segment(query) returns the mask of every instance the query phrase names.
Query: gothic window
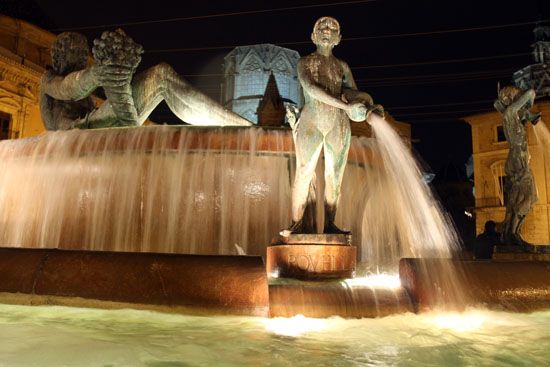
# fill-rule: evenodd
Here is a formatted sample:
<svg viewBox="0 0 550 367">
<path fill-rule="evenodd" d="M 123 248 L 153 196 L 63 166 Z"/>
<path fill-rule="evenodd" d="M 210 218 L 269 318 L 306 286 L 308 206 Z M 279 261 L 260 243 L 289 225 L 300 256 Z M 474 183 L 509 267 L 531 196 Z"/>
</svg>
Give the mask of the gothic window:
<svg viewBox="0 0 550 367">
<path fill-rule="evenodd" d="M 287 75 L 292 74 L 292 68 L 290 64 L 285 57 L 283 53 L 279 53 L 276 57 L 272 62 L 272 70 L 278 73 Z"/>
<path fill-rule="evenodd" d="M 248 74 L 245 78 L 241 78 L 239 86 L 236 92 L 237 96 L 250 96 L 263 95 L 264 91 L 265 91 L 266 81 L 265 75 L 261 74 L 258 74 Z"/>
<path fill-rule="evenodd" d="M 254 52 L 252 50 L 245 58 L 242 63 L 241 70 L 243 72 L 250 72 L 261 71 L 263 68 L 263 63 L 259 56 Z"/>
<path fill-rule="evenodd" d="M 496 193 L 499 200 L 500 206 L 505 206 L 507 201 L 506 192 L 505 193 L 506 178 L 505 169 L 504 171 L 505 162 L 503 159 L 492 164 L 490 168 L 493 176 L 494 181 L 494 185 L 496 189 Z"/>
<path fill-rule="evenodd" d="M 5 112 L 0 111 L 0 140 L 9 139 L 10 137 L 11 117 L 11 115 Z"/>
</svg>

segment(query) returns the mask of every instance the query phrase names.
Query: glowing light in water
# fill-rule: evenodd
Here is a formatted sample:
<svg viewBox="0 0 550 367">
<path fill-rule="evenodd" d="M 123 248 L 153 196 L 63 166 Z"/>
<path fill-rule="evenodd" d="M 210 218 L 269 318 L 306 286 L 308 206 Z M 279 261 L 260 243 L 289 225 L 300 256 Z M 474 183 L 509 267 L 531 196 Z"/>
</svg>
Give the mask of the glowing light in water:
<svg viewBox="0 0 550 367">
<path fill-rule="evenodd" d="M 397 289 L 401 288 L 401 283 L 398 274 L 376 274 L 364 277 L 360 277 L 349 279 L 343 280 L 343 283 L 350 288 L 355 287 L 367 287 L 376 288 Z"/>
<path fill-rule="evenodd" d="M 201 317 L 130 310 L 94 310 L 84 311 L 69 307 L 0 305 L 0 326 L 2 341 L 0 345 L 1 366 L 38 366 L 42 367 L 79 366 L 229 366 L 398 366 L 421 367 L 460 366 L 550 366 L 550 354 L 548 350 L 548 327 L 550 323 L 550 311 L 525 314 L 472 310 L 486 316 L 486 323 L 475 332 L 457 334 L 453 329 L 439 327 L 433 323 L 434 315 L 417 315 L 409 313 L 374 319 L 327 319 L 325 331 L 313 332 L 291 340 L 286 337 L 279 337 L 266 326 L 270 322 L 276 323 L 286 320 L 291 323 L 302 318 L 270 320 L 254 317 Z"/>
<path fill-rule="evenodd" d="M 273 318 L 264 320 L 265 326 L 268 331 L 279 335 L 296 337 L 307 333 L 324 331 L 327 326 L 327 321 L 323 319 L 307 318 L 302 315 L 298 315 L 291 318 Z"/>
<path fill-rule="evenodd" d="M 458 332 L 472 332 L 480 329 L 483 325 L 487 318 L 484 314 L 475 312 L 471 312 L 467 313 L 455 313 L 441 314 L 433 317 L 431 321 L 437 328 L 448 329 Z"/>
</svg>

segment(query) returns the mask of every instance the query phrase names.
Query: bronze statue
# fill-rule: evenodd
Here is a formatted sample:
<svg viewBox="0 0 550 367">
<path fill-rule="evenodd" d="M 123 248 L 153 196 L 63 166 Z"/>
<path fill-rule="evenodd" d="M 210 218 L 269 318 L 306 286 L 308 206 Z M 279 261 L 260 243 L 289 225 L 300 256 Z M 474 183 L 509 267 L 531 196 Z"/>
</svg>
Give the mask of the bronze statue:
<svg viewBox="0 0 550 367">
<path fill-rule="evenodd" d="M 81 34 L 70 32 L 59 34 L 52 46 L 52 69 L 45 72 L 41 82 L 41 112 L 45 127 L 49 130 L 63 130 L 75 128 L 95 128 L 119 126 L 138 126 L 142 124 L 158 104 L 164 100 L 176 116 L 187 123 L 195 125 L 250 126 L 250 122 L 223 107 L 192 86 L 177 74 L 169 65 L 162 63 L 134 76 L 135 70 L 141 59 L 142 48 L 131 40 L 121 29 L 114 32 L 104 32 L 100 40 L 95 40 L 93 51 L 96 61 L 94 65 L 87 66 L 89 50 L 86 38 Z M 99 87 L 103 87 L 108 98 L 100 107 L 96 108 L 90 95 Z"/>
<path fill-rule="evenodd" d="M 526 91 L 514 86 L 508 86 L 501 89 L 494 104 L 495 108 L 503 115 L 503 125 L 505 136 L 509 144 L 509 153 L 505 165 L 506 181 L 504 190 L 507 198 L 505 219 L 503 227 L 502 242 L 506 244 L 524 245 L 529 244 L 522 239 L 520 233 L 521 227 L 532 206 L 537 200 L 537 192 L 529 165 L 529 157 L 526 126 L 528 122 L 535 124 L 540 120 L 540 114 L 528 111 L 533 105 L 535 97 L 535 91 L 531 89 Z"/>
<path fill-rule="evenodd" d="M 348 234 L 334 224 L 344 170 L 346 165 L 351 136 L 349 119 L 356 121 L 364 121 L 370 112 L 375 111 L 383 114 L 381 107 L 373 105 L 371 97 L 366 93 L 358 91 L 349 66 L 343 61 L 333 56 L 332 49 L 341 41 L 340 26 L 337 20 L 331 17 L 322 17 L 316 21 L 311 38 L 316 47 L 315 52 L 300 59 L 298 63 L 298 76 L 304 92 L 305 104 L 293 129 L 296 154 L 296 173 L 292 191 L 292 214 L 293 224 L 288 230 L 292 233 L 315 233 L 315 229 L 304 220 L 304 213 L 311 202 L 308 198 L 318 159 L 322 150 L 324 150 L 325 164 L 325 214 L 324 233 Z"/>
</svg>

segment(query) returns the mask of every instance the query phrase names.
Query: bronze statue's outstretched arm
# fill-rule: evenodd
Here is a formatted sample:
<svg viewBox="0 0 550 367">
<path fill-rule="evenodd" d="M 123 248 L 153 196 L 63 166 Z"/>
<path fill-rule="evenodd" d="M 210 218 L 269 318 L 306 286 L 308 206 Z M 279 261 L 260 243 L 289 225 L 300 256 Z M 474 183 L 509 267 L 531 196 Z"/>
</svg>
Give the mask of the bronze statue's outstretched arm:
<svg viewBox="0 0 550 367">
<path fill-rule="evenodd" d="M 342 61 L 340 61 L 341 64 L 344 71 L 343 82 L 344 89 L 353 90 L 357 90 L 357 86 L 354 79 L 350 68 L 346 62 Z"/>
<path fill-rule="evenodd" d="M 326 92 L 326 90 L 318 86 L 313 78 L 306 62 L 301 59 L 298 63 L 298 77 L 305 94 L 307 94 L 311 97 L 330 106 L 344 110 L 350 118 L 355 121 L 361 121 L 365 119 L 366 115 L 366 108 L 364 104 L 355 102 L 348 104 Z"/>
<path fill-rule="evenodd" d="M 350 68 L 347 63 L 341 61 L 341 64 L 344 71 L 343 82 L 343 95 L 346 101 L 349 103 L 359 102 L 368 105 L 372 105 L 373 103 L 372 97 L 367 93 L 358 90 Z"/>
<path fill-rule="evenodd" d="M 351 104 L 357 103 L 361 103 L 365 105 L 367 110 L 366 118 L 367 120 L 370 113 L 374 112 L 384 118 L 384 110 L 382 106 L 374 103 L 373 99 L 368 93 L 358 90 L 350 68 L 345 62 L 341 61 L 342 66 L 344 70 L 343 87 L 343 95 L 346 101 Z"/>
<path fill-rule="evenodd" d="M 536 94 L 534 90 L 532 89 L 528 89 L 530 90 L 525 91 L 517 100 L 510 104 L 511 105 L 507 108 L 510 110 L 516 113 L 523 108 L 528 104 L 527 108 L 531 107 L 534 101 Z"/>
<path fill-rule="evenodd" d="M 42 78 L 42 86 L 44 93 L 57 100 L 74 101 L 80 100 L 88 96 L 98 87 L 99 83 L 97 76 L 93 69 L 93 65 L 82 70 L 70 73 L 68 75 L 64 76 L 55 75 L 52 71 L 47 71 Z"/>
<path fill-rule="evenodd" d="M 323 88 L 319 87 L 315 82 L 312 76 L 307 64 L 301 59 L 298 63 L 298 77 L 300 82 L 303 89 L 307 94 L 315 99 L 320 101 L 331 106 L 344 110 L 348 110 L 349 108 L 348 104 L 326 92 Z"/>
<path fill-rule="evenodd" d="M 534 125 L 540 120 L 541 114 L 539 113 L 533 113 L 528 110 L 533 106 L 536 93 L 533 89 L 529 89 L 521 94 L 519 98 L 508 106 L 505 110 L 506 111 L 498 110 L 502 113 L 507 115 L 511 117 L 517 116 L 523 124 L 530 122 Z M 498 109 L 500 103 L 497 99 L 494 107 Z"/>
</svg>

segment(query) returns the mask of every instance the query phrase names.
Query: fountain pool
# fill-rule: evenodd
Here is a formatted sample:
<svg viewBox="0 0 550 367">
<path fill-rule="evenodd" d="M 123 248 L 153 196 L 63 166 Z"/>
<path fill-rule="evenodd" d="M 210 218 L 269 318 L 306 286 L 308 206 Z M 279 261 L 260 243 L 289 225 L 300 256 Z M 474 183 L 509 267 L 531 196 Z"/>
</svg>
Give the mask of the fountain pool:
<svg viewBox="0 0 550 367">
<path fill-rule="evenodd" d="M 238 250 L 262 256 L 274 233 L 289 224 L 290 183 L 294 171 L 291 133 L 279 130 L 165 127 L 55 132 L 35 138 L 0 143 L 0 169 L 10 173 L 0 176 L 0 242 L 1 246 L 115 251 L 235 255 Z M 211 317 L 186 316 L 133 310 L 98 310 L 52 306 L 22 306 L 0 305 L 0 366 L 241 366 L 358 365 L 377 366 L 548 365 L 550 312 L 520 314 L 470 309 L 459 314 L 427 312 L 418 315 L 407 312 L 374 319 L 309 318 Z M 367 271 L 396 273 L 399 260 L 404 257 L 451 257 L 458 244 L 447 221 L 422 180 L 420 171 L 403 145 L 393 145 L 397 138 L 384 124 L 372 125 L 379 139 L 353 139 L 337 221 L 349 224 L 360 252 L 361 268 Z M 438 267 L 437 276 L 456 281 L 456 273 Z M 404 159 L 407 167 L 398 168 Z"/>
<path fill-rule="evenodd" d="M 450 313 L 402 314 L 376 319 L 362 319 L 346 320 L 340 318 L 310 319 L 302 317 L 269 319 L 253 317 L 203 317 L 162 314 L 148 311 L 122 310 L 113 311 L 58 307 L 0 305 L 0 365 L 13 367 L 104 366 L 158 367 L 163 366 L 475 366 L 541 366 L 550 364 L 550 312 L 537 312 L 529 314 L 518 314 L 472 309 L 460 314 Z"/>
</svg>

